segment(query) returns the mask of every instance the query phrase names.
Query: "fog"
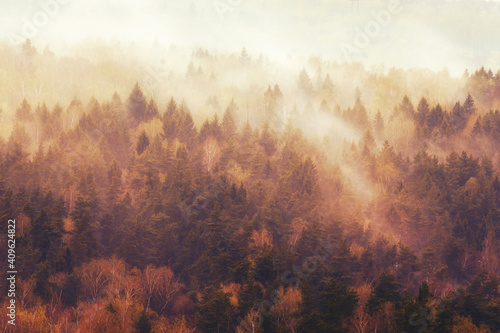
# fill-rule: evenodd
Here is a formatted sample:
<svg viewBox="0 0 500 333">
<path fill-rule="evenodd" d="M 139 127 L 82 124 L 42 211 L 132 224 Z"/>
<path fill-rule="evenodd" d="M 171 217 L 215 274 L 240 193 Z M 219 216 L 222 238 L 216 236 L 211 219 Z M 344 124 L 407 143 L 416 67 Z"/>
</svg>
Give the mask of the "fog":
<svg viewBox="0 0 500 333">
<path fill-rule="evenodd" d="M 40 49 L 47 45 L 59 52 L 69 52 L 68 47 L 82 40 L 101 40 L 106 42 L 115 40 L 151 43 L 156 41 L 164 45 L 201 45 L 210 49 L 233 52 L 245 47 L 253 54 L 263 53 L 278 61 L 303 59 L 312 54 L 322 55 L 330 61 L 360 61 L 368 67 L 384 63 L 393 66 L 405 68 L 419 67 L 440 70 L 446 67 L 453 76 L 460 76 L 467 69 L 484 66 L 499 67 L 500 46 L 494 38 L 500 26 L 498 19 L 500 3 L 496 1 L 349 1 L 345 0 L 317 1 L 313 5 L 305 1 L 208 0 L 183 2 L 153 0 L 141 2 L 109 0 L 105 1 L 33 0 L 2 1 L 0 18 L 0 38 L 17 42 L 29 37 Z"/>
</svg>

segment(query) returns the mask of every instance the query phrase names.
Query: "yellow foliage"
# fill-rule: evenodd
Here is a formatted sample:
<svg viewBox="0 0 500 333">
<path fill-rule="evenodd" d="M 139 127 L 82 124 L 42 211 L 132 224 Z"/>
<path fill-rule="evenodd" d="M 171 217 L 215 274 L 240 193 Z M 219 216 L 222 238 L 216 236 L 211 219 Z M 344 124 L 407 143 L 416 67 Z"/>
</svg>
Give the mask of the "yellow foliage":
<svg viewBox="0 0 500 333">
<path fill-rule="evenodd" d="M 241 285 L 236 283 L 231 283 L 228 285 L 222 285 L 222 290 L 226 293 L 227 293 L 231 294 L 230 298 L 230 302 L 233 307 L 236 308 L 239 306 L 238 295 L 241 288 Z"/>
<path fill-rule="evenodd" d="M 272 237 L 267 230 L 268 229 L 263 229 L 259 231 L 253 230 L 251 239 L 252 239 L 253 246 L 258 248 L 262 248 L 267 245 L 271 245 L 272 243 Z"/>
<path fill-rule="evenodd" d="M 454 324 L 452 332 L 455 333 L 489 333 L 491 332 L 489 328 L 487 326 L 483 324 L 478 327 L 474 325 L 470 317 L 464 317 L 458 316 L 454 318 L 454 320 L 455 324 Z"/>
<path fill-rule="evenodd" d="M 23 309 L 19 308 L 17 311 L 16 321 L 16 325 L 19 325 L 21 332 L 39 332 L 41 333 L 50 332 L 50 327 L 48 319 L 46 315 L 46 307 L 41 305 L 37 305 L 33 307 L 28 309 Z"/>
</svg>

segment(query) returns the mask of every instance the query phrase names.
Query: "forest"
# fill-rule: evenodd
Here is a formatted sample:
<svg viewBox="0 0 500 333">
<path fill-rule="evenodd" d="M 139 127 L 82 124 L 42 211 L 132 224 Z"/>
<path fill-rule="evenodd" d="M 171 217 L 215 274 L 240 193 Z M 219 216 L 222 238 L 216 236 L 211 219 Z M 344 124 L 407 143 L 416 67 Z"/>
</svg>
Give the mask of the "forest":
<svg viewBox="0 0 500 333">
<path fill-rule="evenodd" d="M 57 55 L 47 47 L 41 51 L 28 40 L 21 45 L 0 44 L 0 195 L 2 308 L 7 309 L 8 221 L 15 219 L 16 287 L 16 326 L 8 325 L 9 316 L 0 316 L 1 332 L 247 332 L 251 333 L 378 332 L 500 332 L 500 69 L 477 68 L 461 77 L 422 69 L 366 68 L 359 63 L 331 63 L 316 56 L 282 65 L 259 54 L 219 52 L 198 47 L 190 49 L 153 47 L 134 53 L 132 45 L 86 45 L 73 55 Z"/>
</svg>

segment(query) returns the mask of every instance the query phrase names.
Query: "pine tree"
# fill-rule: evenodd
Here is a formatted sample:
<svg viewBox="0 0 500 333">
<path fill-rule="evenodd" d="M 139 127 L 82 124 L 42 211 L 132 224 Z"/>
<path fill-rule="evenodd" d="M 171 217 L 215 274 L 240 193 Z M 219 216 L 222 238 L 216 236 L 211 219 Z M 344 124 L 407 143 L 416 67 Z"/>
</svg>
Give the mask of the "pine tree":
<svg viewBox="0 0 500 333">
<path fill-rule="evenodd" d="M 29 103 L 28 103 L 26 99 L 23 99 L 20 106 L 16 109 L 16 119 L 23 122 L 27 122 L 33 120 L 33 116 L 31 112 L 31 107 Z"/>
<path fill-rule="evenodd" d="M 298 80 L 298 87 L 306 93 L 308 94 L 313 92 L 313 86 L 309 75 L 305 69 L 306 68 L 303 68 L 299 75 Z"/>
<path fill-rule="evenodd" d="M 398 112 L 405 117 L 409 119 L 414 119 L 415 115 L 414 107 L 407 95 L 405 95 L 401 103 L 398 107 Z"/>
<path fill-rule="evenodd" d="M 249 310 L 254 306 L 255 302 L 259 302 L 263 298 L 263 294 L 262 289 L 258 283 L 257 284 L 255 280 L 251 279 L 242 289 L 239 299 L 239 310 L 242 317 L 244 317 L 248 310 Z"/>
<path fill-rule="evenodd" d="M 149 316 L 145 310 L 143 310 L 140 317 L 139 318 L 135 325 L 136 331 L 138 333 L 150 333 L 152 330 L 152 325 Z"/>
<path fill-rule="evenodd" d="M 358 303 L 358 296 L 356 292 L 345 285 L 338 282 L 335 279 L 331 278 L 326 281 L 321 289 L 320 296 L 320 306 L 323 310 L 322 316 L 323 327 L 326 332 L 347 332 L 349 331 L 343 328 L 343 323 L 345 320 L 353 315 Z"/>
<path fill-rule="evenodd" d="M 146 114 L 148 105 L 145 97 L 137 82 L 128 98 L 128 109 L 130 116 L 134 119 L 137 124 L 146 120 Z"/>
<path fill-rule="evenodd" d="M 143 130 L 139 136 L 136 147 L 136 151 L 139 156 L 145 151 L 150 144 L 150 142 L 149 138 L 144 130 Z"/>
<path fill-rule="evenodd" d="M 469 93 L 466 99 L 463 104 L 463 107 L 465 115 L 467 118 L 474 114 L 475 114 L 476 110 L 474 99 L 472 97 Z"/>
<path fill-rule="evenodd" d="M 385 127 L 384 120 L 381 114 L 380 109 L 376 114 L 373 126 L 375 133 L 376 138 L 380 140 L 383 139 L 384 129 Z"/>
<path fill-rule="evenodd" d="M 417 111 L 416 118 L 420 126 L 425 126 L 424 125 L 427 121 L 427 117 L 429 113 L 429 105 L 426 99 L 422 97 L 417 108 Z"/>
<path fill-rule="evenodd" d="M 108 206 L 111 207 L 118 201 L 122 193 L 122 172 L 120 167 L 117 161 L 113 160 L 108 170 L 108 189 L 107 196 Z"/>
<path fill-rule="evenodd" d="M 228 294 L 223 291 L 220 285 L 217 283 L 205 289 L 205 295 L 198 307 L 199 314 L 197 322 L 197 327 L 203 331 L 201 332 L 212 333 L 229 332 L 231 324 L 231 311 L 230 313 L 231 306 Z"/>
<path fill-rule="evenodd" d="M 75 274 L 70 274 L 66 279 L 63 285 L 61 295 L 61 300 L 63 304 L 67 307 L 73 307 L 77 305 L 78 300 L 82 287 L 80 278 Z"/>
<path fill-rule="evenodd" d="M 38 217 L 34 221 L 31 227 L 31 236 L 33 240 L 33 246 L 40 251 L 41 255 L 41 260 L 45 261 L 50 258 L 54 261 L 57 249 L 59 245 L 61 236 L 53 222 L 48 215 L 45 209 L 42 209 Z"/>
<path fill-rule="evenodd" d="M 152 98 L 151 98 L 147 106 L 147 108 L 144 115 L 144 121 L 148 121 L 159 116 L 159 111 L 156 103 L 154 99 Z"/>
<path fill-rule="evenodd" d="M 52 295 L 49 283 L 50 272 L 50 268 L 49 263 L 45 261 L 40 263 L 37 270 L 34 274 L 35 281 L 35 285 L 33 293 L 39 297 L 45 302 L 49 301 Z"/>
<path fill-rule="evenodd" d="M 269 247 L 265 247 L 255 260 L 255 279 L 265 285 L 269 285 L 273 283 L 276 276 L 276 272 L 274 268 L 273 252 L 271 247 L 267 246 Z"/>
<path fill-rule="evenodd" d="M 395 276 L 390 273 L 384 272 L 378 279 L 373 291 L 371 295 L 366 304 L 366 311 L 371 314 L 376 312 L 381 309 L 383 303 L 388 302 L 397 304 L 402 300 L 401 296 L 399 292 L 401 286 L 396 280 Z"/>
<path fill-rule="evenodd" d="M 178 136 L 180 127 L 182 120 L 181 116 L 178 109 L 177 104 L 172 96 L 168 104 L 165 112 L 163 116 L 163 130 L 165 138 L 170 140 L 175 138 Z"/>
<path fill-rule="evenodd" d="M 233 113 L 234 111 L 228 106 L 224 113 L 222 123 L 222 131 L 223 139 L 226 141 L 230 139 L 234 139 L 236 134 L 237 128 L 234 118 Z"/>
<path fill-rule="evenodd" d="M 89 199 L 79 196 L 75 203 L 75 207 L 72 212 L 71 215 L 75 225 L 75 229 L 72 240 L 72 253 L 74 254 L 76 263 L 80 263 L 88 259 L 95 257 L 98 253 L 97 244 L 91 223 L 92 219 L 91 203 Z"/>
</svg>

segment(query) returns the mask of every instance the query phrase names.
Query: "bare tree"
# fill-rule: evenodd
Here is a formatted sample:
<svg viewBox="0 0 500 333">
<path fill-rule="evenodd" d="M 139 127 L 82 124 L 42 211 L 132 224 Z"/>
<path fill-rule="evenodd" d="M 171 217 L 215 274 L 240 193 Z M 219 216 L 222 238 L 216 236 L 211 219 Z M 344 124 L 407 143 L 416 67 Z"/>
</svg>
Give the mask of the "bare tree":
<svg viewBox="0 0 500 333">
<path fill-rule="evenodd" d="M 182 284 L 178 282 L 175 278 L 173 273 L 171 269 L 166 267 L 160 267 L 154 269 L 158 271 L 153 274 L 158 274 L 158 281 L 156 287 L 155 298 L 157 301 L 158 309 L 160 313 L 164 312 L 168 305 L 172 302 L 175 297 L 180 291 L 182 287 Z"/>
<path fill-rule="evenodd" d="M 45 81 L 43 81 L 37 89 L 35 86 L 35 93 L 37 97 L 39 97 L 42 91 L 42 89 L 45 83 Z"/>
<path fill-rule="evenodd" d="M 161 278 L 161 271 L 153 266 L 149 264 L 145 269 L 142 276 L 143 286 L 144 291 L 146 299 L 146 312 L 150 306 L 151 299 L 157 291 L 158 289 Z"/>
<path fill-rule="evenodd" d="M 96 300 L 109 282 L 109 278 L 105 272 L 108 264 L 106 260 L 93 260 L 93 261 L 83 264 L 81 268 L 81 279 L 83 287 L 88 296 L 94 301 Z"/>
<path fill-rule="evenodd" d="M 262 324 L 263 315 L 258 309 L 254 307 L 248 312 L 244 319 L 237 328 L 237 333 L 244 333 L 248 332 L 255 333 L 257 328 Z"/>
<path fill-rule="evenodd" d="M 220 154 L 220 150 L 219 146 L 217 142 L 214 138 L 210 137 L 208 137 L 205 141 L 203 145 L 204 153 L 203 158 L 203 162 L 204 166 L 206 166 L 208 172 L 212 175 L 212 171 L 219 159 Z"/>
</svg>

